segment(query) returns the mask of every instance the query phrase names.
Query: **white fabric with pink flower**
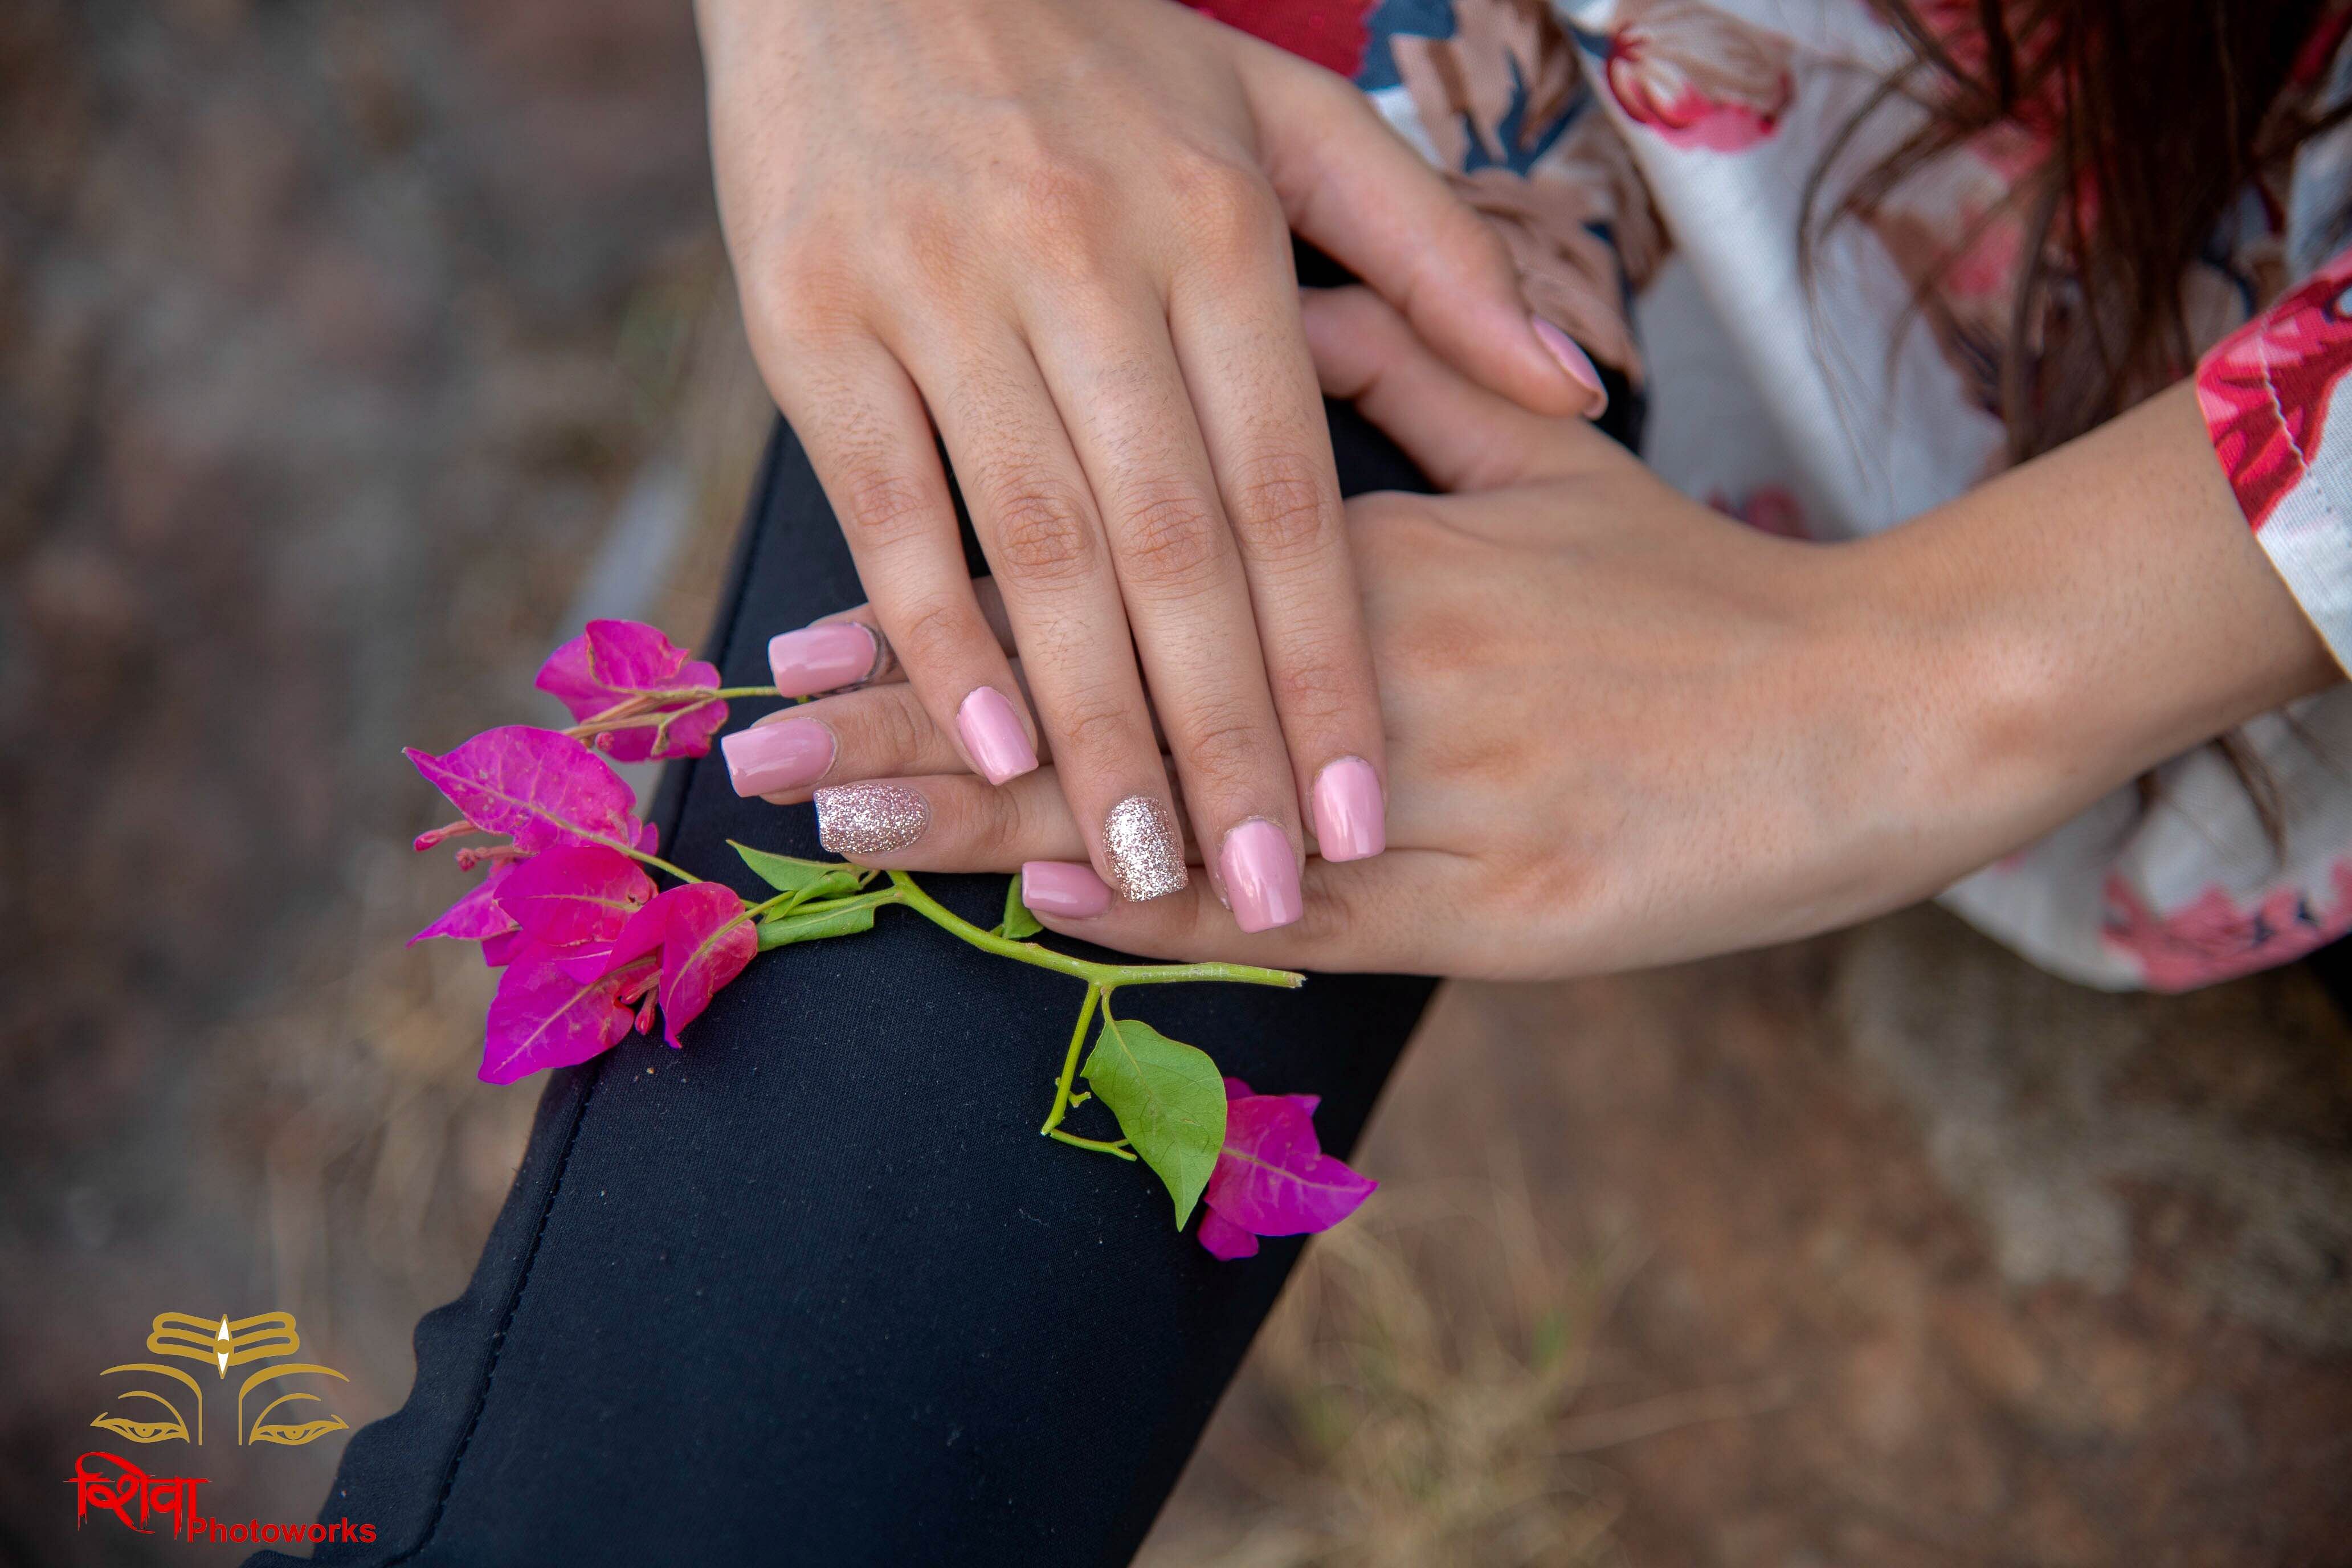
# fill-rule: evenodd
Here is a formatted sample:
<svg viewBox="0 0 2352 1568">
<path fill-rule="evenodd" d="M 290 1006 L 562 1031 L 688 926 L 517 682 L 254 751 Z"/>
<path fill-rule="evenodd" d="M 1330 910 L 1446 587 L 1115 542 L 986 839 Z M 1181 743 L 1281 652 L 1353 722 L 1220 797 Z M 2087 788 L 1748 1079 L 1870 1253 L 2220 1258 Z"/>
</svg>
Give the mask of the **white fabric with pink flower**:
<svg viewBox="0 0 2352 1568">
<path fill-rule="evenodd" d="M 1978 485 L 2006 461 L 1995 380 L 2025 237 L 1999 204 L 2042 150 L 2024 129 L 1986 135 L 1910 182 L 1870 221 L 1833 226 L 1806 275 L 1797 243 L 1805 185 L 1832 139 L 1879 84 L 1908 61 L 1907 47 L 1859 0 L 1193 0 L 1201 8 L 1346 74 L 1505 236 L 1536 306 L 1649 398 L 1643 457 L 1683 491 L 1776 533 L 1840 540 L 1895 526 Z M 2352 689 L 2338 689 L 2246 726 L 2242 738 L 2276 787 L 2285 841 L 2273 844 L 2242 781 L 2210 747 L 2162 766 L 2149 804 L 2122 790 L 2045 839 L 1956 886 L 1944 901 L 2053 972 L 2100 987 L 2182 989 L 2287 961 L 2352 928 Z M 2185 287 L 2193 326 L 2211 349 L 2198 382 L 2218 452 L 2271 559 L 2341 661 L 2352 656 L 2351 404 L 2332 395 L 2352 356 L 2344 219 L 2352 204 L 2352 133 L 2308 143 L 2277 189 L 2252 190 Z M 2289 90 L 2333 103 L 2352 88 L 2343 35 L 2352 12 L 2336 7 Z M 1901 103 L 1875 115 L 1838 167 L 1867 168 L 1916 124 Z M 1948 12 L 1964 46 L 1975 0 L 1926 0 L 1929 25 Z"/>
</svg>

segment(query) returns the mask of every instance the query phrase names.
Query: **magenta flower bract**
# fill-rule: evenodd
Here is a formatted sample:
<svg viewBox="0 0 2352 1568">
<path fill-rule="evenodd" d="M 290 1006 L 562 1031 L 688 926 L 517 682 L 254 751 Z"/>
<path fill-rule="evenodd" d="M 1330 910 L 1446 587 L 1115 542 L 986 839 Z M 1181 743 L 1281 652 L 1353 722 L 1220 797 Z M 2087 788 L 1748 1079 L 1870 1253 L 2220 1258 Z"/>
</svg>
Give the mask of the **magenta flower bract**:
<svg viewBox="0 0 2352 1568">
<path fill-rule="evenodd" d="M 583 954 L 568 962 L 567 971 L 583 982 L 615 966 L 628 965 L 657 952 L 660 956 L 659 999 L 667 1042 L 679 1047 L 678 1032 L 702 1012 L 713 995 L 745 968 L 759 947 L 756 928 L 744 916 L 743 901 L 731 889 L 715 882 L 698 882 L 666 889 L 627 921 L 604 954 Z"/>
<path fill-rule="evenodd" d="M 599 846 L 563 846 L 520 864 L 499 887 L 499 905 L 519 922 L 522 937 L 551 951 L 608 946 L 637 911 L 656 896 L 656 885 L 636 862 L 619 852 Z"/>
<path fill-rule="evenodd" d="M 645 700 L 644 722 L 594 735 L 591 743 L 617 760 L 625 762 L 707 754 L 713 736 L 727 720 L 728 709 L 724 700 L 673 695 L 719 689 L 719 673 L 710 663 L 692 659 L 656 628 L 636 622 L 604 619 L 590 622 L 583 634 L 554 650 L 540 671 L 534 684 L 562 700 L 576 721 L 587 723 L 634 700 Z"/>
<path fill-rule="evenodd" d="M 633 1027 L 633 1011 L 623 996 L 652 974 L 652 964 L 644 962 L 584 983 L 571 976 L 553 954 L 527 946 L 505 972 L 486 1019 L 485 1051 L 478 1076 L 485 1082 L 509 1083 L 535 1072 L 584 1062 L 616 1045 Z"/>
<path fill-rule="evenodd" d="M 1302 1095 L 1256 1095 L 1241 1079 L 1226 1078 L 1227 1120 L 1224 1144 L 1202 1197 L 1207 1207 L 1199 1236 L 1203 1247 L 1225 1260 L 1255 1255 L 1259 1237 L 1307 1234 L 1329 1228 L 1354 1212 L 1379 1184 L 1320 1151 L 1310 1119 L 1318 1098 Z"/>
<path fill-rule="evenodd" d="M 481 879 L 438 917 L 409 939 L 409 945 L 435 938 L 487 941 L 511 932 L 519 922 L 496 901 L 499 886 L 522 862 L 503 860 L 493 863 Z"/>
<path fill-rule="evenodd" d="M 624 852 L 635 848 L 645 829 L 634 815 L 635 795 L 627 784 L 578 739 L 555 731 L 524 726 L 504 726 L 482 732 L 439 757 L 411 747 L 404 754 L 478 830 L 512 835 L 516 847 L 529 856 L 568 844 L 598 845 Z"/>
</svg>

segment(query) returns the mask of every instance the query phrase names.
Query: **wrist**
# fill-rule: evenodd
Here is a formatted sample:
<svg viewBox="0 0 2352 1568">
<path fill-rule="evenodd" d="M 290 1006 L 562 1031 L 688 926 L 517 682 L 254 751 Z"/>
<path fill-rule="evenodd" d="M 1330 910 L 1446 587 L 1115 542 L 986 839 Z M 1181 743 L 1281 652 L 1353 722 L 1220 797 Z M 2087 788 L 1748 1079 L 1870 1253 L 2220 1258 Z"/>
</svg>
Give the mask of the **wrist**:
<svg viewBox="0 0 2352 1568">
<path fill-rule="evenodd" d="M 1884 597 L 1925 678 L 1923 718 L 1932 726 L 1922 808 L 1970 851 L 1962 871 L 2043 835 L 2112 789 L 2256 716 L 2329 686 L 2343 675 L 2244 522 L 2185 384 L 2068 446 L 1987 483 L 1904 527 L 1855 548 L 1876 554 Z"/>
</svg>

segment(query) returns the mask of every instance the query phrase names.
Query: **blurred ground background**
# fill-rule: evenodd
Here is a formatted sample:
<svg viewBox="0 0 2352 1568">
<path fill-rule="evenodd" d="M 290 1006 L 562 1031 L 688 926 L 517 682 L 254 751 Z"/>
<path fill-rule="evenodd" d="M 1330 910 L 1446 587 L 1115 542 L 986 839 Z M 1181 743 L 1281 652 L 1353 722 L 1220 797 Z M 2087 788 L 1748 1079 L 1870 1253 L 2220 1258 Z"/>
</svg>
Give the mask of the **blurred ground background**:
<svg viewBox="0 0 2352 1568">
<path fill-rule="evenodd" d="M 414 1318 L 458 1290 L 513 1168 L 537 1089 L 480 1087 L 471 1067 L 488 977 L 469 953 L 400 947 L 456 887 L 446 864 L 406 853 L 433 807 L 396 753 L 535 711 L 528 679 L 545 649 L 591 613 L 646 616 L 689 641 L 700 633 L 768 416 L 742 345 L 710 206 L 694 41 L 677 0 L 510 0 L 499 6 L 9 0 L 0 18 L 0 889 L 7 1004 L 0 1035 L 0 1565 L 235 1559 L 73 1523 L 64 1477 L 153 1313 L 296 1312 L 311 1354 L 352 1376 L 334 1408 L 356 1426 L 405 1396 Z M 2304 970 L 2173 1000 L 2099 997 L 2044 978 L 1930 910 L 1796 948 L 1606 982 L 1451 990 L 1393 1086 L 1362 1162 L 1388 1184 L 1360 1218 L 1316 1247 L 1146 1552 L 1150 1564 L 2305 1564 L 2352 1561 L 2352 1033 Z M 268 1519 L 312 1513 L 341 1444 L 205 1448 L 213 1498 Z"/>
</svg>

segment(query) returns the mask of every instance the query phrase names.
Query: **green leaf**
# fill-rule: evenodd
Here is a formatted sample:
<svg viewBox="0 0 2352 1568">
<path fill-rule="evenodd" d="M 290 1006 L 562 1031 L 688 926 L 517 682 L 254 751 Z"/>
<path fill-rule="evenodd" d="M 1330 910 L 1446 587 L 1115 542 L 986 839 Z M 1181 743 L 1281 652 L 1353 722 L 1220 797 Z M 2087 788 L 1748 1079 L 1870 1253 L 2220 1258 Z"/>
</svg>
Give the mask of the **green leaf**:
<svg viewBox="0 0 2352 1568">
<path fill-rule="evenodd" d="M 1097 1096 L 1112 1110 L 1131 1146 L 1165 1183 L 1173 1197 L 1178 1228 L 1186 1224 L 1215 1166 L 1224 1138 L 1227 1098 L 1217 1065 L 1199 1048 L 1169 1039 L 1144 1023 L 1114 1019 L 1106 1012 L 1097 1041 L 1082 1071 Z"/>
<path fill-rule="evenodd" d="M 772 888 L 796 895 L 793 905 L 816 899 L 842 896 L 857 891 L 861 879 L 856 868 L 787 857 L 753 849 L 736 841 L 729 841 L 750 869 Z"/>
<path fill-rule="evenodd" d="M 862 904 L 853 907 L 796 914 L 763 921 L 758 925 L 759 947 L 762 951 L 797 942 L 870 931 L 874 923 L 876 904 Z"/>
<path fill-rule="evenodd" d="M 1009 881 L 1003 915 L 996 934 L 1013 940 L 1024 940 L 1040 933 L 1044 929 L 1023 901 L 1021 895 L 1022 878 L 1016 873 Z"/>
</svg>

